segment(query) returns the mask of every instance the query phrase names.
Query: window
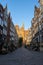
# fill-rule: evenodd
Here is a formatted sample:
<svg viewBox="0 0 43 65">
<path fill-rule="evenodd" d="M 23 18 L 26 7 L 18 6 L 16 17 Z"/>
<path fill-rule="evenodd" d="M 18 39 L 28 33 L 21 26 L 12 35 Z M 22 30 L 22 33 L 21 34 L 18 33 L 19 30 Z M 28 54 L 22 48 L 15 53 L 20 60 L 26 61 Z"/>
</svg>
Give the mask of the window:
<svg viewBox="0 0 43 65">
<path fill-rule="evenodd" d="M 3 14 L 1 12 L 1 17 L 3 17 Z"/>
<path fill-rule="evenodd" d="M 41 25 L 39 25 L 39 30 L 41 30 Z"/>
<path fill-rule="evenodd" d="M 2 30 L 0 29 L 1 34 L 2 34 Z"/>
<path fill-rule="evenodd" d="M 12 32 L 10 32 L 11 37 L 12 36 Z"/>
<path fill-rule="evenodd" d="M 13 36 L 12 39 L 13 40 L 14 40 Z"/>
<path fill-rule="evenodd" d="M 1 24 L 1 17 L 0 19 L 0 26 Z"/>
<path fill-rule="evenodd" d="M 7 30 L 3 29 L 3 34 L 7 35 Z"/>
<path fill-rule="evenodd" d="M 41 7 L 41 12 L 43 12 L 43 4 Z"/>
<path fill-rule="evenodd" d="M 3 26 L 3 19 L 1 22 L 1 26 Z"/>
<path fill-rule="evenodd" d="M 41 14 L 41 20 L 43 17 L 43 11 Z"/>
<path fill-rule="evenodd" d="M 3 21 L 0 17 L 0 25 L 3 26 Z"/>
<path fill-rule="evenodd" d="M 3 17 L 3 13 L 0 12 L 0 16 Z"/>
<path fill-rule="evenodd" d="M 43 20 L 41 26 L 43 29 Z"/>
<path fill-rule="evenodd" d="M 43 34 L 42 36 L 42 43 L 43 41 Z"/>
<path fill-rule="evenodd" d="M 4 21 L 4 24 L 7 28 L 7 23 L 8 22 Z"/>
</svg>

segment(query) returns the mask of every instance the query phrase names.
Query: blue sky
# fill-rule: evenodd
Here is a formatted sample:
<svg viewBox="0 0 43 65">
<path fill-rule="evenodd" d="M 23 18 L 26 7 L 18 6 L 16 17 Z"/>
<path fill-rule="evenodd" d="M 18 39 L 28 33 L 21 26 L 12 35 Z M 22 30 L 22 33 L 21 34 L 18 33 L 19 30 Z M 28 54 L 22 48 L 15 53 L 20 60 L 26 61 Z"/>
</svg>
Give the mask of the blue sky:
<svg viewBox="0 0 43 65">
<path fill-rule="evenodd" d="M 38 1 L 39 0 L 0 0 L 0 3 L 5 7 L 7 3 L 8 9 L 9 10 L 11 14 L 12 20 L 15 26 L 17 24 L 21 27 L 24 22 L 25 29 L 27 29 L 31 27 L 31 21 L 34 16 L 34 7 L 35 5 L 39 6 Z"/>
</svg>

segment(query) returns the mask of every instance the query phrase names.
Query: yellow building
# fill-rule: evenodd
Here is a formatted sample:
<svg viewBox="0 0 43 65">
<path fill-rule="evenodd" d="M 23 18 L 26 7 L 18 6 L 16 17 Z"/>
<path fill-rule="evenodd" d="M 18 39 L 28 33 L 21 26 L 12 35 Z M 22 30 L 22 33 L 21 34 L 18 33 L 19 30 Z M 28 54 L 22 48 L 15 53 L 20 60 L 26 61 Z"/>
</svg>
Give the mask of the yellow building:
<svg viewBox="0 0 43 65">
<path fill-rule="evenodd" d="M 21 36 L 23 39 L 23 45 L 24 45 L 27 44 L 25 45 L 30 44 L 29 42 L 31 41 L 28 39 L 32 39 L 28 37 L 32 35 L 29 35 L 31 31 L 29 30 L 31 29 L 25 30 L 24 27 L 24 23 L 20 29 L 18 25 L 15 26 L 19 39 Z"/>
<path fill-rule="evenodd" d="M 24 28 L 23 24 L 21 28 L 20 29 L 18 25 L 15 26 L 19 39 L 21 36 L 23 39 L 23 43 L 24 41 Z"/>
</svg>

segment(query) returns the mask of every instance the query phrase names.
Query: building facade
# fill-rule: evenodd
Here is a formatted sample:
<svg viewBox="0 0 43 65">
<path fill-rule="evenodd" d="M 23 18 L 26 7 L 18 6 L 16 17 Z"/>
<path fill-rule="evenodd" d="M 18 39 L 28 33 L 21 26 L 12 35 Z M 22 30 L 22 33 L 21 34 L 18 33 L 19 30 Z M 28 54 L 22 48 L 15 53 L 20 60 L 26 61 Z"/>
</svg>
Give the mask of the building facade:
<svg viewBox="0 0 43 65">
<path fill-rule="evenodd" d="M 17 44 L 15 40 L 16 37 L 17 39 L 18 42 L 18 38 L 17 33 L 15 29 L 14 25 L 11 18 L 10 12 L 8 12 L 7 5 L 5 6 L 7 7 L 3 7 L 0 3 L 0 45 L 3 44 L 4 45 L 8 45 L 8 46 L 12 43 L 15 45 L 17 45 Z M 2 39 L 2 40 L 1 41 L 1 39 Z M 2 43 L 2 41 L 3 41 L 3 42 Z M 15 43 L 16 43 L 16 44 L 15 44 Z"/>
<path fill-rule="evenodd" d="M 31 28 L 27 30 L 24 29 L 24 25 L 23 23 L 22 27 L 18 28 L 20 27 L 17 25 L 15 26 L 19 39 L 20 37 L 23 38 L 23 45 L 30 45 L 31 39 L 32 38 L 31 33 Z"/>
<path fill-rule="evenodd" d="M 34 19 L 33 17 L 31 24 L 32 22 L 32 41 L 33 45 L 38 49 L 36 50 L 40 49 L 38 50 L 43 51 L 43 0 L 39 0 L 40 7 L 39 5 L 39 7 L 35 6 L 34 15 Z M 33 49 L 35 49 L 34 47 Z"/>
<path fill-rule="evenodd" d="M 31 28 L 29 28 L 28 31 L 27 40 L 27 44 L 25 45 L 29 45 L 29 47 L 32 40 L 32 35 Z"/>
</svg>

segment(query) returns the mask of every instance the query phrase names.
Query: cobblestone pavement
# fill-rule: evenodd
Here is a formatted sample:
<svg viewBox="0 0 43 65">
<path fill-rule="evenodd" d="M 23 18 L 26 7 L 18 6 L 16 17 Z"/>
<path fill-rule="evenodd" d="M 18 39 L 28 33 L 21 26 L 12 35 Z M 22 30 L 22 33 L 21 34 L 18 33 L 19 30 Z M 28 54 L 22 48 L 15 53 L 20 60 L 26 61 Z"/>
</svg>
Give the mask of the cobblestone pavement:
<svg viewBox="0 0 43 65">
<path fill-rule="evenodd" d="M 43 65 L 43 52 L 37 52 L 29 51 L 23 47 L 21 48 L 20 48 L 14 52 L 10 53 L 6 55 L 0 55 L 0 65 Z"/>
</svg>

